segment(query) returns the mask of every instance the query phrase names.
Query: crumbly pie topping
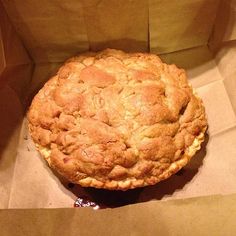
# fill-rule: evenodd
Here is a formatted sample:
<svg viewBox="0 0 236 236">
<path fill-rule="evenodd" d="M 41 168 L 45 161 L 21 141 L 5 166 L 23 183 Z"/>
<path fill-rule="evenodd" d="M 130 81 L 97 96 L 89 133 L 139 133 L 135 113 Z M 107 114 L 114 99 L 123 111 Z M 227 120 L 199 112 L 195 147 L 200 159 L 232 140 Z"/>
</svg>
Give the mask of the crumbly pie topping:
<svg viewBox="0 0 236 236">
<path fill-rule="evenodd" d="M 56 75 L 47 82 L 34 98 L 28 113 L 29 127 L 31 135 L 38 149 L 52 167 L 72 182 L 92 187 L 124 190 L 154 184 L 170 176 L 184 166 L 200 147 L 207 125 L 204 108 L 201 101 L 194 93 L 187 81 L 184 69 L 179 69 L 174 65 L 168 65 L 162 62 L 158 56 L 152 54 L 136 53 L 131 54 L 116 50 L 108 49 L 97 53 L 89 52 L 70 59 L 61 67 Z"/>
</svg>

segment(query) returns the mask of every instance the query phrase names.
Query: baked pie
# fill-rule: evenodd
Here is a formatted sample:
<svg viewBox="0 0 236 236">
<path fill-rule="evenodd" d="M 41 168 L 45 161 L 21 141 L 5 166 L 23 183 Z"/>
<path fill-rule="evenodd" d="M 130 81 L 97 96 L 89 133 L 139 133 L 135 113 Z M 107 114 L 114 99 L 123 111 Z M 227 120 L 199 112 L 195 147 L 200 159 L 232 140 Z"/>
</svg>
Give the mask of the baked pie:
<svg viewBox="0 0 236 236">
<path fill-rule="evenodd" d="M 162 62 L 157 55 L 145 53 L 127 53 L 117 50 L 107 49 L 100 52 L 89 52 L 70 59 L 60 68 L 56 75 L 47 82 L 34 98 L 28 112 L 29 130 L 38 150 L 52 168 L 72 182 L 82 186 L 108 189 L 113 190 L 125 190 L 155 184 L 169 177 L 186 165 L 191 158 L 200 148 L 207 126 L 205 110 L 201 100 L 195 93 L 188 83 L 185 71 L 173 65 L 168 65 Z"/>
</svg>

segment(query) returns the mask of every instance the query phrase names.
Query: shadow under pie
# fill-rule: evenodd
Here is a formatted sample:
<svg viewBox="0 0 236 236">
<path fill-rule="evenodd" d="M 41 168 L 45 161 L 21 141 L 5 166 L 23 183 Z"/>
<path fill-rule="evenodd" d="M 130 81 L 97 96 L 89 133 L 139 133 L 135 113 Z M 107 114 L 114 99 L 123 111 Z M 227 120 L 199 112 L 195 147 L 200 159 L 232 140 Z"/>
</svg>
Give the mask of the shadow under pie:
<svg viewBox="0 0 236 236">
<path fill-rule="evenodd" d="M 69 183 L 64 179 L 57 175 L 62 184 L 70 191 L 78 197 L 74 204 L 75 207 L 92 207 L 95 209 L 114 208 L 136 203 L 145 202 L 152 200 L 160 200 L 166 196 L 174 195 L 175 191 L 183 189 L 185 185 L 191 181 L 198 172 L 199 169 L 203 163 L 204 158 L 206 155 L 206 146 L 210 137 L 206 133 L 205 140 L 201 146 L 201 150 L 196 153 L 196 154 L 186 166 L 166 180 L 160 182 L 155 185 L 123 191 L 114 191 L 101 189 L 80 187 L 80 185 Z"/>
</svg>

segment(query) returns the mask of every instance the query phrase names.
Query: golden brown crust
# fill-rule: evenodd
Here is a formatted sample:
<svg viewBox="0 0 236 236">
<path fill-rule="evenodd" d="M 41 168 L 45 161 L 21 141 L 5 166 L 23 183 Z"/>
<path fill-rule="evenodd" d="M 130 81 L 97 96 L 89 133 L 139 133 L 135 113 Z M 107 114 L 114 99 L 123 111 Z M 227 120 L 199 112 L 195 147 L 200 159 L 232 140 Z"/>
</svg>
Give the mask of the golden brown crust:
<svg viewBox="0 0 236 236">
<path fill-rule="evenodd" d="M 173 65 L 168 65 L 162 62 L 157 55 L 138 53 L 129 54 L 117 50 L 108 49 L 98 53 L 87 53 L 70 59 L 61 67 L 56 76 L 48 81 L 35 97 L 28 112 L 29 128 L 33 139 L 40 152 L 48 162 L 50 166 L 71 181 L 86 186 L 118 190 L 124 190 L 154 184 L 168 177 L 183 167 L 200 147 L 207 125 L 204 108 L 201 101 L 193 92 L 187 81 L 185 71 Z"/>
</svg>

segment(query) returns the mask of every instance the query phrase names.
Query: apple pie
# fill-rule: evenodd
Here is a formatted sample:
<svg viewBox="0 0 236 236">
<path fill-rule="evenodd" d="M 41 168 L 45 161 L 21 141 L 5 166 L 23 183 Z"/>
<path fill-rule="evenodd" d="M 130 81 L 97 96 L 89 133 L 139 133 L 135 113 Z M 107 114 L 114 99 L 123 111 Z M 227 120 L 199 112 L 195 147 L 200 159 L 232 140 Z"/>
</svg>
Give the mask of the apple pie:
<svg viewBox="0 0 236 236">
<path fill-rule="evenodd" d="M 127 53 L 117 50 L 107 49 L 100 52 L 88 52 L 67 60 L 54 76 L 47 82 L 34 98 L 28 112 L 29 130 L 38 150 L 52 168 L 72 182 L 82 186 L 108 189 L 113 190 L 125 190 L 155 184 L 169 177 L 186 165 L 191 158 L 201 146 L 207 126 L 205 111 L 202 101 L 196 94 L 188 83 L 185 70 L 163 63 L 157 55 L 146 53 Z"/>
</svg>

